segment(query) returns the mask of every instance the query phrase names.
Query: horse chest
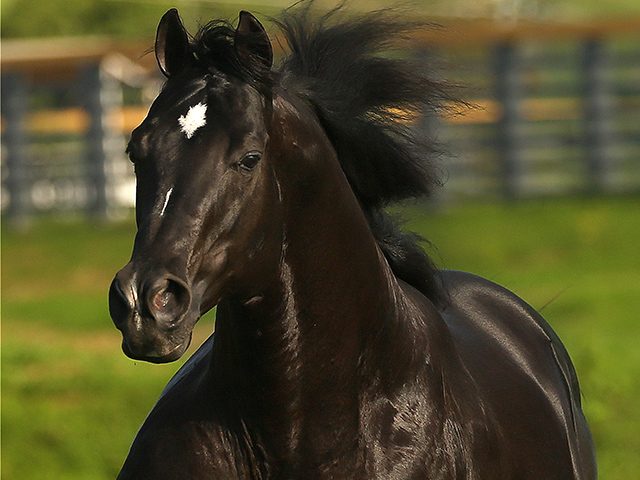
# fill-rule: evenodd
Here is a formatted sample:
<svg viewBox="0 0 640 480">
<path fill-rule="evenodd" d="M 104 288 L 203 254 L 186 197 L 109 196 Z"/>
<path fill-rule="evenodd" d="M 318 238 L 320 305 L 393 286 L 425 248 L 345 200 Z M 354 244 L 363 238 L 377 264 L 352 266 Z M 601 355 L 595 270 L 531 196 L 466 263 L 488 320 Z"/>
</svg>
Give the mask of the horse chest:
<svg viewBox="0 0 640 480">
<path fill-rule="evenodd" d="M 126 480 L 130 479 L 143 480 L 147 479 L 164 480 L 195 478 L 241 478 L 233 472 L 233 461 L 224 451 L 224 443 L 221 438 L 206 431 L 203 425 L 188 424 L 179 427 L 164 428 L 145 425 L 134 441 L 124 466 L 117 480 Z"/>
</svg>

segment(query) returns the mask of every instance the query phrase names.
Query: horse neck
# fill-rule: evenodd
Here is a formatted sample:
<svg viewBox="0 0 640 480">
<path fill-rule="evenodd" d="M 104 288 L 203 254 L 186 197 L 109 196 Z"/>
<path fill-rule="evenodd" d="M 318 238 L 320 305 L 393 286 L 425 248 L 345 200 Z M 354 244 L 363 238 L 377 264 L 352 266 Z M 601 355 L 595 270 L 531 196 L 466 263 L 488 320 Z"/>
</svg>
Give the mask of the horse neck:
<svg viewBox="0 0 640 480">
<path fill-rule="evenodd" d="M 337 454 L 357 460 L 356 451 L 361 418 L 360 406 L 364 380 L 363 365 L 378 371 L 375 377 L 384 384 L 379 374 L 383 369 L 372 360 L 381 336 L 385 336 L 385 345 L 395 353 L 398 363 L 404 349 L 393 344 L 407 344 L 400 328 L 395 328 L 407 311 L 408 300 L 404 295 L 374 239 L 369 226 L 329 144 L 318 140 L 319 130 L 313 146 L 305 145 L 301 138 L 292 142 L 295 147 L 279 160 L 290 176 L 282 172 L 279 181 L 285 212 L 283 255 L 275 279 L 264 294 L 247 302 L 228 300 L 219 305 L 216 332 L 217 353 L 214 368 L 228 373 L 225 383 L 235 390 L 235 407 L 242 410 L 264 445 L 269 445 L 287 468 L 296 468 L 290 459 L 303 459 L 311 470 L 324 461 L 334 461 Z M 313 166 L 298 156 L 311 150 L 320 157 Z M 312 168 L 316 174 L 309 180 L 304 168 Z M 402 364 L 398 369 L 411 375 L 411 369 Z M 420 355 L 424 363 L 424 350 Z"/>
<path fill-rule="evenodd" d="M 277 299 L 271 312 L 262 311 L 262 316 L 269 319 L 267 325 L 284 325 L 291 336 L 295 331 L 293 342 L 301 345 L 299 360 L 308 363 L 309 373 L 319 376 L 326 374 L 337 382 L 336 388 L 340 386 L 340 375 L 344 372 L 346 382 L 351 383 L 351 376 L 361 362 L 368 335 L 390 319 L 399 319 L 404 313 L 407 300 L 372 234 L 369 224 L 341 168 L 333 148 L 317 120 L 302 105 L 276 97 L 275 121 L 281 114 L 280 123 L 289 127 L 273 134 L 286 153 L 280 158 L 278 176 L 280 193 L 284 207 L 284 231 L 283 254 L 272 298 Z M 323 390 L 330 395 L 335 391 Z"/>
</svg>

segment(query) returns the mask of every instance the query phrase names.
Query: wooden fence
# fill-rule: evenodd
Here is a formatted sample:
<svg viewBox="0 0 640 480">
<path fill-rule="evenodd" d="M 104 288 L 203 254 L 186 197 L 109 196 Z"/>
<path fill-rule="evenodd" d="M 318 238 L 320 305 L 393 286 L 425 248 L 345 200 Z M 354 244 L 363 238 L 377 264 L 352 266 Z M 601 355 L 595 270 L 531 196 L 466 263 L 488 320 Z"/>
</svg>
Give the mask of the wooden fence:
<svg viewBox="0 0 640 480">
<path fill-rule="evenodd" d="M 443 163 L 448 179 L 444 194 L 450 197 L 496 195 L 508 199 L 559 194 L 640 193 L 640 96 L 640 21 L 592 25 L 512 25 L 499 28 L 480 22 L 454 25 L 443 34 L 436 32 L 427 33 L 422 41 L 444 57 L 446 79 L 461 80 L 467 86 L 466 99 L 476 107 L 442 123 L 430 118 L 426 127 L 437 132 L 450 154 Z"/>
<path fill-rule="evenodd" d="M 448 154 L 441 159 L 447 182 L 442 195 L 449 199 L 484 196 L 513 199 L 554 194 L 640 192 L 640 72 L 640 21 L 601 25 L 546 25 L 524 24 L 497 25 L 489 22 L 442 22 L 447 26 L 426 31 L 417 37 L 417 55 L 436 61 L 440 75 L 464 86 L 460 94 L 473 106 L 440 118 L 423 118 L 416 125 L 424 134 L 438 137 Z M 37 212 L 84 211 L 97 218 L 107 218 L 133 204 L 133 175 L 123 152 L 128 133 L 141 121 L 161 80 L 156 76 L 153 56 L 139 57 L 145 45 L 120 46 L 104 39 L 4 42 L 2 60 L 2 212 L 19 223 Z"/>
</svg>

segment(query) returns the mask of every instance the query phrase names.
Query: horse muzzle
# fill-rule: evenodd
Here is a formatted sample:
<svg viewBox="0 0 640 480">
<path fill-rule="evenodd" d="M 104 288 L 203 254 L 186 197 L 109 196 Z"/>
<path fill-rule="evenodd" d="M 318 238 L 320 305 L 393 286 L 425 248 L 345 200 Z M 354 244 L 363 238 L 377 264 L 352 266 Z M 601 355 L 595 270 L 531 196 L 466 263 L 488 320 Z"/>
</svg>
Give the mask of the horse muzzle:
<svg viewBox="0 0 640 480">
<path fill-rule="evenodd" d="M 198 318 L 190 313 L 192 301 L 191 291 L 186 281 L 175 275 L 165 272 L 138 276 L 132 264 L 128 264 L 116 274 L 109 291 L 109 310 L 115 326 L 122 332 L 123 338 L 122 348 L 125 354 L 132 359 L 148 361 L 154 363 L 164 363 L 176 360 L 182 356 L 190 344 L 192 330 Z"/>
</svg>

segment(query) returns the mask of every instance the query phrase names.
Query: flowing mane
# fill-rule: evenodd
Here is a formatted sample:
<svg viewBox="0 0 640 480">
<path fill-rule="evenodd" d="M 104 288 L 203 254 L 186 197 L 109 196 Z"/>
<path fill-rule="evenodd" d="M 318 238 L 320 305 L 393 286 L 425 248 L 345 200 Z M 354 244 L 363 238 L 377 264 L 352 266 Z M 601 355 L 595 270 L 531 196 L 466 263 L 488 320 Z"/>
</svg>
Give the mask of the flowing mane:
<svg viewBox="0 0 640 480">
<path fill-rule="evenodd" d="M 437 270 L 420 245 L 423 239 L 412 233 L 402 232 L 399 222 L 389 216 L 383 208 L 395 202 L 428 196 L 439 183 L 439 171 L 433 162 L 438 153 L 437 145 L 423 133 L 417 135 L 411 127 L 410 120 L 441 109 L 447 101 L 454 100 L 445 84 L 431 77 L 424 62 L 408 55 L 409 34 L 417 29 L 430 27 L 425 22 L 413 21 L 393 9 L 388 9 L 350 17 L 340 7 L 318 18 L 310 12 L 311 2 L 284 11 L 280 18 L 272 20 L 280 29 L 289 51 L 275 72 L 266 72 L 242 62 L 233 52 L 234 30 L 230 25 L 217 21 L 203 27 L 191 43 L 197 60 L 209 69 L 218 69 L 237 76 L 264 91 L 276 83 L 307 103 L 317 116 L 335 148 L 345 174 L 369 221 L 373 233 L 396 276 L 418 289 L 438 304 L 442 296 Z"/>
</svg>

